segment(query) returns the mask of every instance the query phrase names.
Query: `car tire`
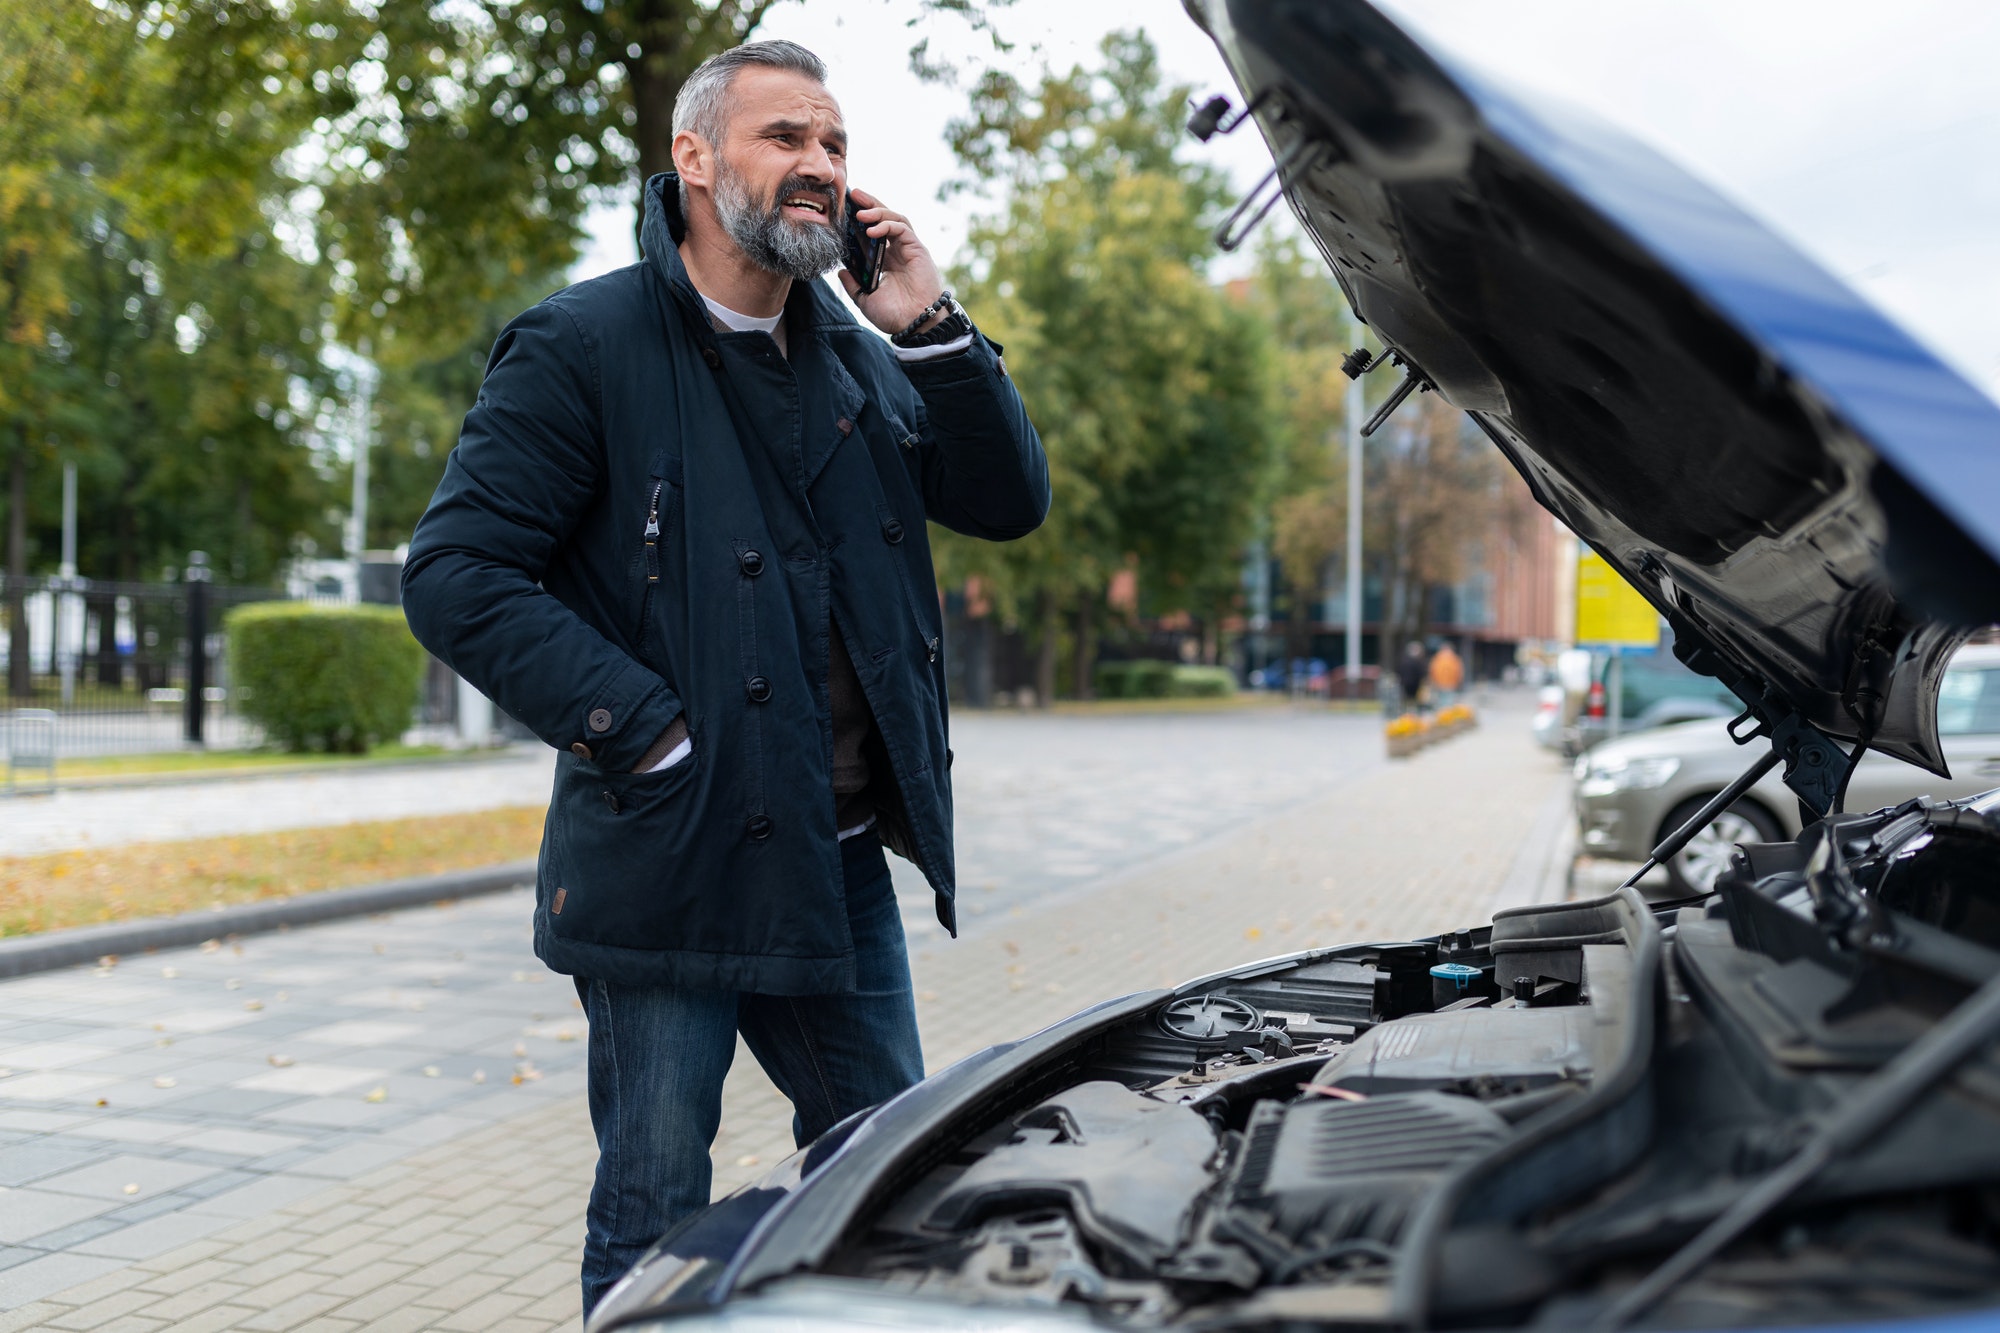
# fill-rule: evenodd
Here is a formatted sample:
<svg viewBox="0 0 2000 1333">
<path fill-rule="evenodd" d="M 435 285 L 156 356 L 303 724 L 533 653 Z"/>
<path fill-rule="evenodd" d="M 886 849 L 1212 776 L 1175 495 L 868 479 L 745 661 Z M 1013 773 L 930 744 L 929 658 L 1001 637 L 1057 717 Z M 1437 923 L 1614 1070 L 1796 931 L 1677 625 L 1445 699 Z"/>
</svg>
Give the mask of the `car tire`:
<svg viewBox="0 0 2000 1333">
<path fill-rule="evenodd" d="M 1728 865 L 1736 843 L 1779 841 L 1784 835 L 1774 816 L 1755 802 L 1745 798 L 1719 815 L 1666 864 L 1667 875 L 1678 897 L 1708 893 Z M 1661 842 L 1713 799 L 1713 794 L 1691 797 L 1670 810 L 1655 839 Z"/>
</svg>

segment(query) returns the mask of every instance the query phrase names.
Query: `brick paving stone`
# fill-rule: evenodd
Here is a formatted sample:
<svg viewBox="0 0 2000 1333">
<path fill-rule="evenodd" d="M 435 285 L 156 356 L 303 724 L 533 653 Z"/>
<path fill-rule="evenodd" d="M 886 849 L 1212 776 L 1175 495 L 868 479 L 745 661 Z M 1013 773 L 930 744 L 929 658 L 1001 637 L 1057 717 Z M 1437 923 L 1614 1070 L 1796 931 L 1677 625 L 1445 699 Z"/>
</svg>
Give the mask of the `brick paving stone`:
<svg viewBox="0 0 2000 1333">
<path fill-rule="evenodd" d="M 392 1281 L 368 1293 L 345 1302 L 330 1312 L 336 1317 L 357 1319 L 373 1327 L 400 1312 L 419 1309 L 415 1301 L 431 1289 L 410 1282 Z M 430 1317 L 427 1311 L 423 1318 Z"/>
<path fill-rule="evenodd" d="M 406 1277 L 415 1270 L 415 1264 L 377 1260 L 334 1277 L 322 1285 L 321 1289 L 350 1297 L 363 1295 Z"/>
<path fill-rule="evenodd" d="M 50 1302 L 36 1301 L 8 1311 L 0 1311 L 0 1333 L 18 1333 L 23 1330 L 45 1327 L 47 1319 L 74 1307 Z"/>
<path fill-rule="evenodd" d="M 138 1313 L 177 1322 L 218 1305 L 241 1302 L 250 1292 L 250 1288 L 240 1284 L 212 1279 L 172 1295 L 156 1299 L 150 1304 L 139 1308 Z"/>
<path fill-rule="evenodd" d="M 241 1321 L 238 1327 L 258 1333 L 284 1333 L 313 1318 L 324 1314 L 343 1302 L 341 1297 L 322 1291 L 312 1291 L 297 1295 L 260 1310 L 257 1314 Z"/>
<path fill-rule="evenodd" d="M 149 1292 L 129 1289 L 89 1296 L 83 1304 L 62 1314 L 51 1317 L 46 1321 L 47 1327 L 68 1330 L 92 1330 L 153 1303 L 155 1299 Z"/>
<path fill-rule="evenodd" d="M 107 1322 L 98 1326 L 96 1333 L 155 1333 L 169 1327 L 168 1322 L 139 1315 L 127 1315 Z"/>
<path fill-rule="evenodd" d="M 436 1327 L 463 1333 L 483 1333 L 499 1321 L 513 1316 L 530 1303 L 527 1299 L 495 1292 L 478 1298 L 441 1316 L 435 1321 Z"/>
<path fill-rule="evenodd" d="M 176 1321 L 174 1326 L 177 1333 L 222 1333 L 226 1330 L 234 1330 L 242 1327 L 241 1320 L 255 1316 L 258 1312 L 255 1308 L 241 1305 L 223 1305 L 212 1307 L 184 1320 Z"/>
</svg>

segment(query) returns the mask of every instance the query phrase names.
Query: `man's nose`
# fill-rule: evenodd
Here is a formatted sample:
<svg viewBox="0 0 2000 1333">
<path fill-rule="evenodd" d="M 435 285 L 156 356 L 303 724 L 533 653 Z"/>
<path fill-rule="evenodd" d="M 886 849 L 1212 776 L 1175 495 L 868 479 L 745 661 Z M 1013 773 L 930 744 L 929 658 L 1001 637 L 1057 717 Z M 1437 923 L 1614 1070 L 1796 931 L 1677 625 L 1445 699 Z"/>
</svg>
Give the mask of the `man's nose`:
<svg viewBox="0 0 2000 1333">
<path fill-rule="evenodd" d="M 823 145 L 815 142 L 808 147 L 797 166 L 797 174 L 807 179 L 819 182 L 833 183 L 837 177 L 833 160 Z"/>
</svg>

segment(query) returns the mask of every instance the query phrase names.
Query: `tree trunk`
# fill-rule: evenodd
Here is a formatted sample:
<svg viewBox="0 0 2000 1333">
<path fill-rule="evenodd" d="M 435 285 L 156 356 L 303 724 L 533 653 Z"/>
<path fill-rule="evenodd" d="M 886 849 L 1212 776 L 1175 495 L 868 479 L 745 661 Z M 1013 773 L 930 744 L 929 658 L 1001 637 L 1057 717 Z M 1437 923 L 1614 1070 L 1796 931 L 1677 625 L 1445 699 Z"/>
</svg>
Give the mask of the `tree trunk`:
<svg viewBox="0 0 2000 1333">
<path fill-rule="evenodd" d="M 1093 677 L 1097 648 L 1097 632 L 1096 599 L 1087 588 L 1080 594 L 1076 617 L 1076 634 L 1073 667 L 1074 696 L 1080 700 L 1094 698 Z"/>
<path fill-rule="evenodd" d="M 28 625 L 25 611 L 27 471 L 26 424 L 18 424 L 10 470 L 7 569 L 8 578 L 7 605 L 10 628 L 9 653 L 9 691 L 15 698 L 26 698 L 32 694 Z"/>
<path fill-rule="evenodd" d="M 638 153 L 638 170 L 641 186 L 654 175 L 672 170 L 672 121 L 674 105 L 687 74 L 670 53 L 649 51 L 626 65 L 631 85 L 635 117 L 630 133 Z"/>
<path fill-rule="evenodd" d="M 1307 656 L 1309 624 L 1306 613 L 1311 601 L 1310 591 L 1294 585 L 1288 587 L 1288 604 L 1284 635 L 1285 669 L 1288 686 L 1291 678 L 1291 663 Z"/>
<path fill-rule="evenodd" d="M 1040 630 L 1035 683 L 1038 707 L 1047 708 L 1052 702 L 1055 694 L 1060 628 L 1060 608 L 1058 600 L 1051 591 L 1045 589 L 1038 594 Z"/>
<path fill-rule="evenodd" d="M 655 174 L 672 171 L 673 110 L 683 84 L 705 58 L 747 41 L 776 0 L 727 0 L 706 6 L 690 0 L 637 0 L 624 6 L 624 33 L 639 49 L 639 54 L 623 61 L 633 100 L 635 119 L 628 132 L 637 150 L 640 187 Z M 644 218 L 642 194 L 635 229 Z"/>
</svg>

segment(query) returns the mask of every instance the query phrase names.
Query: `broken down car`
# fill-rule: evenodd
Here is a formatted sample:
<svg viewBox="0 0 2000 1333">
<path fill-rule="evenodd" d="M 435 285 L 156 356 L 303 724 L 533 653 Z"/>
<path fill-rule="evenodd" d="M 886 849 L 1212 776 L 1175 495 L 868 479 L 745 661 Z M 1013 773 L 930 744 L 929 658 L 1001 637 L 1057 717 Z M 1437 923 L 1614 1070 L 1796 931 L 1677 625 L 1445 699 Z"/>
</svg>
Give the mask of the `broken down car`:
<svg viewBox="0 0 2000 1333">
<path fill-rule="evenodd" d="M 1196 112 L 1196 133 L 1260 132 L 1277 166 L 1221 230 L 1228 247 L 1282 194 L 1383 350 L 1350 357 L 1351 372 L 1397 376 L 1375 424 L 1415 393 L 1436 393 L 1467 412 L 1552 512 L 1617 568 L 1672 624 L 1675 655 L 1737 699 L 1741 774 L 1652 851 L 1656 864 L 1772 770 L 1802 808 L 1799 838 L 1740 847 L 1710 893 L 1651 904 L 1629 886 L 1599 899 L 1522 908 L 1427 938 L 1306 951 L 1098 1005 L 1031 1037 L 969 1057 L 830 1134 L 665 1237 L 598 1309 L 592 1328 L 1296 1329 L 1730 1327 L 1993 1318 L 2000 1277 L 2000 794 L 1847 811 L 1846 778 L 1870 749 L 1945 777 L 1936 713 L 1944 665 L 1975 628 L 2000 620 L 2000 408 L 1755 221 L 1629 139 L 1500 89 L 1431 52 L 1361 0 L 1189 0 L 1239 86 Z"/>
</svg>

